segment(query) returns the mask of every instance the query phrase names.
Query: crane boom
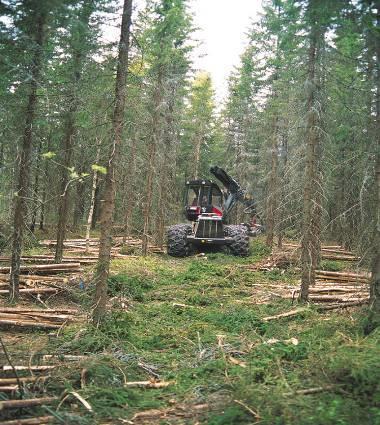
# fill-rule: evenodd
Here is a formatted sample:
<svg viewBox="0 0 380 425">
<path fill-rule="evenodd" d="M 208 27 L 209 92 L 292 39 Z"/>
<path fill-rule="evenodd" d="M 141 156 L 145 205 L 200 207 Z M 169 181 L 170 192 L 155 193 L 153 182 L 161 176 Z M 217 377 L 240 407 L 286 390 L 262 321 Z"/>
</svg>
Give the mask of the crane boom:
<svg viewBox="0 0 380 425">
<path fill-rule="evenodd" d="M 224 210 L 223 217 L 226 218 L 237 203 L 237 202 L 241 202 L 245 207 L 244 213 L 245 212 L 252 215 L 256 215 L 255 205 L 252 199 L 247 198 L 245 190 L 241 188 L 240 184 L 234 179 L 224 170 L 218 166 L 214 166 L 210 168 L 210 172 L 222 183 L 224 187 L 227 191 L 227 197 L 224 203 Z"/>
</svg>

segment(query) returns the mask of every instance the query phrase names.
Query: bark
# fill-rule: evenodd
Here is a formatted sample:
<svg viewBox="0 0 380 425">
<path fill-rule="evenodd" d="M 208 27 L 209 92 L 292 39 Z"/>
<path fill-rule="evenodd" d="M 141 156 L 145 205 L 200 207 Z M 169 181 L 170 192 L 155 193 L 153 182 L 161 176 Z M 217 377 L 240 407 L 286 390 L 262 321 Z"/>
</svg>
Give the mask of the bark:
<svg viewBox="0 0 380 425">
<path fill-rule="evenodd" d="M 44 230 L 46 211 L 46 200 L 47 196 L 48 186 L 50 183 L 50 176 L 49 163 L 50 162 L 46 161 L 44 169 L 44 173 L 45 181 L 43 185 L 43 189 L 42 193 L 40 217 L 39 228 L 40 230 Z M 51 148 L 52 134 L 51 130 L 48 137 L 47 146 L 47 152 L 50 152 Z"/>
<path fill-rule="evenodd" d="M 127 169 L 126 188 L 126 211 L 124 221 L 124 234 L 123 243 L 125 243 L 126 237 L 131 235 L 132 225 L 132 216 L 136 198 L 135 185 L 136 175 L 136 151 L 138 135 L 137 133 L 136 136 L 132 138 L 131 143 L 130 153 L 128 165 Z"/>
<path fill-rule="evenodd" d="M 96 170 L 94 170 L 92 185 L 91 195 L 90 206 L 87 222 L 86 229 L 86 252 L 88 252 L 90 247 L 90 235 L 91 227 L 94 211 L 96 190 L 98 178 L 98 174 Z M 98 164 L 100 157 L 100 145 L 98 141 L 98 144 L 96 158 L 96 164 Z"/>
<path fill-rule="evenodd" d="M 84 55 L 82 45 L 78 39 L 78 35 L 75 32 L 77 27 L 72 35 L 73 67 L 73 72 L 71 84 L 69 91 L 69 107 L 65 117 L 65 131 L 63 143 L 64 157 L 61 178 L 60 196 L 57 231 L 57 242 L 55 254 L 55 258 L 56 262 L 61 262 L 63 255 L 63 243 L 66 235 L 66 231 L 69 207 L 69 201 L 70 167 L 72 163 L 72 157 L 77 130 L 76 125 L 76 116 L 79 106 L 79 97 L 78 92 L 82 71 Z M 78 18 L 78 25 L 87 29 L 92 10 L 89 2 L 84 2 L 81 15 Z"/>
<path fill-rule="evenodd" d="M 267 206 L 267 216 L 266 225 L 267 232 L 266 245 L 270 247 L 273 245 L 274 234 L 274 230 L 276 218 L 277 201 L 278 171 L 278 140 L 277 119 L 275 118 L 274 130 L 272 135 L 271 156 L 271 168 L 270 172 L 268 197 Z"/>
<path fill-rule="evenodd" d="M 163 141 L 163 161 L 160 170 L 160 175 L 158 191 L 158 211 L 155 229 L 156 231 L 156 243 L 161 249 L 163 248 L 165 233 L 165 226 L 168 221 L 170 221 L 170 210 L 169 206 L 172 202 L 172 185 L 174 177 L 174 172 L 175 162 L 173 153 L 175 148 L 174 141 L 175 136 L 174 125 L 174 108 L 173 101 L 176 96 L 176 90 L 172 89 L 168 100 L 169 106 L 166 112 L 165 121 L 166 128 L 165 129 Z"/>
<path fill-rule="evenodd" d="M 85 183 L 81 180 L 76 182 L 76 187 L 75 202 L 73 218 L 73 229 L 77 229 L 83 219 L 84 214 L 85 210 L 85 201 L 84 203 L 85 195 Z M 78 171 L 81 176 L 86 170 L 87 165 L 85 161 L 83 148 L 79 147 L 81 154 L 79 158 L 78 165 Z"/>
<path fill-rule="evenodd" d="M 99 257 L 95 277 L 96 284 L 93 315 L 93 321 L 95 325 L 99 324 L 103 319 L 106 312 L 107 294 L 107 283 L 109 274 L 109 270 L 112 238 L 111 234 L 113 221 L 113 215 L 115 207 L 115 168 L 120 146 L 122 139 L 123 121 L 126 99 L 126 94 L 130 30 L 132 10 L 132 0 L 124 0 L 118 58 L 115 93 L 115 106 L 113 115 L 112 130 L 112 138 L 111 149 L 109 155 L 105 185 L 105 194 L 102 208 L 101 229 L 99 252 Z"/>
<path fill-rule="evenodd" d="M 373 245 L 373 259 L 371 273 L 370 302 L 368 327 L 367 332 L 372 330 L 380 325 L 380 0 L 375 0 L 376 14 L 376 30 L 375 34 L 376 64 L 376 104 L 375 133 L 376 141 L 375 145 L 376 151 L 375 178 L 374 183 L 375 198 L 376 202 L 374 221 L 375 226 L 374 230 Z"/>
<path fill-rule="evenodd" d="M 163 83 L 162 82 L 162 71 L 160 68 L 158 75 L 154 96 L 154 109 L 152 127 L 152 134 L 148 149 L 148 172 L 146 181 L 145 194 L 144 219 L 142 243 L 142 254 L 147 256 L 149 234 L 152 211 L 153 187 L 153 183 L 155 171 L 155 167 L 154 165 L 157 147 L 159 143 L 160 139 L 161 124 L 160 119 L 160 111 L 162 100 Z"/>
<path fill-rule="evenodd" d="M 319 179 L 319 163 L 320 137 L 318 128 L 319 126 L 319 115 L 317 101 L 319 88 L 316 76 L 317 58 L 319 51 L 319 46 L 322 33 L 317 27 L 317 22 L 313 19 L 310 37 L 310 43 L 308 55 L 308 75 L 306 83 L 307 97 L 306 150 L 306 160 L 303 215 L 303 235 L 301 243 L 301 285 L 300 300 L 305 303 L 308 299 L 309 286 L 315 284 L 315 271 L 318 260 L 320 248 L 320 217 L 321 213 L 319 191 L 320 182 Z M 317 7 L 312 0 L 310 0 L 309 5 L 310 9 Z"/>
<path fill-rule="evenodd" d="M 202 144 L 202 138 L 201 134 L 203 134 L 203 132 L 200 132 L 199 134 L 198 132 L 195 138 L 194 155 L 194 179 L 198 179 L 200 157 L 200 153 Z"/>
<path fill-rule="evenodd" d="M 40 207 L 40 203 L 38 198 L 39 190 L 40 165 L 41 161 L 41 155 L 42 145 L 41 141 L 40 141 L 37 152 L 36 169 L 34 186 L 33 191 L 33 201 L 34 205 L 33 206 L 31 222 L 30 229 L 31 232 L 34 233 L 36 224 L 37 216 L 38 211 Z"/>
<path fill-rule="evenodd" d="M 95 230 L 99 215 L 101 198 L 101 191 L 99 179 L 99 175 L 98 177 L 97 186 L 96 186 L 94 198 L 94 208 L 91 225 L 91 230 Z"/>
<path fill-rule="evenodd" d="M 35 43 L 35 50 L 31 67 L 31 80 L 26 113 L 26 117 L 22 145 L 22 149 L 20 153 L 18 182 L 17 187 L 17 193 L 15 197 L 13 224 L 13 231 L 12 254 L 10 280 L 10 291 L 9 296 L 11 301 L 17 301 L 19 297 L 20 260 L 23 238 L 23 228 L 25 224 L 26 206 L 26 200 L 28 193 L 31 156 L 33 140 L 33 126 L 38 102 L 37 97 L 37 89 L 41 74 L 43 49 L 45 38 L 45 27 L 46 16 L 42 9 L 37 18 L 37 29 Z"/>
</svg>

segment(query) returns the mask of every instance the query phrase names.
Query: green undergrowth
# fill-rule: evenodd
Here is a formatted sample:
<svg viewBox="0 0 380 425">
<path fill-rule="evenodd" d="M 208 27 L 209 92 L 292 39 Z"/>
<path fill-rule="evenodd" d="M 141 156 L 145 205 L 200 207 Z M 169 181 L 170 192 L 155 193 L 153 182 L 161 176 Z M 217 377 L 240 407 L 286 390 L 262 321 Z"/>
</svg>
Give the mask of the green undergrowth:
<svg viewBox="0 0 380 425">
<path fill-rule="evenodd" d="M 293 309 L 290 300 L 275 299 L 268 304 L 254 304 L 250 301 L 257 291 L 257 285 L 270 285 L 274 292 L 276 283 L 296 284 L 298 276 L 291 270 L 265 273 L 249 271 L 245 266 L 268 256 L 267 247 L 259 240 L 254 240 L 252 257 L 241 259 L 222 254 L 207 254 L 203 257 L 181 259 L 159 256 L 113 261 L 108 295 L 127 303 L 126 309 L 116 304 L 100 327 L 77 325 L 66 328 L 59 337 L 50 341 L 50 350 L 63 354 L 87 354 L 89 359 L 57 370 L 55 379 L 48 384 L 51 391 L 76 391 L 90 403 L 95 412 L 89 413 L 78 404 L 78 415 L 64 423 L 97 423 L 104 419 L 131 419 L 134 413 L 149 409 L 162 409 L 185 404 L 190 412 L 194 404 L 210 403 L 211 410 L 197 419 L 200 423 L 216 425 L 226 424 L 305 425 L 380 425 L 380 404 L 379 331 L 366 336 L 361 332 L 365 310 L 335 311 L 321 314 L 311 307 L 297 316 L 265 322 L 263 318 Z M 172 382 L 168 387 L 160 389 L 126 388 L 124 382 L 145 381 L 154 378 Z M 310 395 L 297 394 L 296 390 L 325 387 L 323 391 Z M 195 420 L 184 421 L 176 423 L 195 423 Z M 162 424 L 172 423 L 163 419 Z"/>
</svg>

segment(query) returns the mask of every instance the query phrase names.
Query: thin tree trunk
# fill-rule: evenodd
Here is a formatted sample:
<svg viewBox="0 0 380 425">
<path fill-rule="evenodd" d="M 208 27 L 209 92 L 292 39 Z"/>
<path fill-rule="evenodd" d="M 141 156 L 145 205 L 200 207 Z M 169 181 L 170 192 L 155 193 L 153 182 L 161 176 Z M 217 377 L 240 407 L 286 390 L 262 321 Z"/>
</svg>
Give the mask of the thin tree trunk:
<svg viewBox="0 0 380 425">
<path fill-rule="evenodd" d="M 320 139 L 318 127 L 319 125 L 319 116 L 317 102 L 316 101 L 319 89 L 316 77 L 316 65 L 320 38 L 321 34 L 316 27 L 317 23 L 313 21 L 310 36 L 310 43 L 308 61 L 308 76 L 306 84 L 307 90 L 307 97 L 306 150 L 306 162 L 304 196 L 303 221 L 303 235 L 301 243 L 301 282 L 300 301 L 305 302 L 308 300 L 309 286 L 315 284 L 315 272 L 317 264 L 320 247 L 320 229 L 319 222 L 321 211 L 319 205 L 320 200 L 318 195 L 319 187 L 319 155 Z M 316 7 L 313 0 L 310 0 L 309 5 L 310 8 Z"/>
<path fill-rule="evenodd" d="M 44 180 L 41 203 L 40 217 L 39 228 L 40 230 L 44 230 L 46 211 L 46 202 L 48 186 L 50 182 L 49 161 L 46 161 L 45 165 Z M 48 137 L 47 144 L 47 152 L 50 152 L 51 148 L 52 131 L 50 130 Z"/>
<path fill-rule="evenodd" d="M 148 150 L 148 173 L 146 181 L 145 196 L 144 219 L 142 243 L 142 255 L 147 255 L 150 224 L 151 223 L 153 191 L 153 182 L 155 171 L 155 167 L 154 165 L 157 147 L 160 140 L 160 111 L 162 99 L 162 70 L 159 70 L 156 88 L 154 95 L 154 110 L 152 126 L 152 135 Z"/>
<path fill-rule="evenodd" d="M 93 321 L 95 325 L 99 324 L 103 319 L 106 312 L 107 294 L 107 283 L 109 274 L 110 256 L 111 252 L 112 238 L 111 234 L 113 221 L 113 216 L 115 205 L 115 168 L 120 146 L 122 139 L 123 121 L 126 99 L 126 94 L 130 30 L 132 10 L 132 0 L 124 0 L 120 39 L 115 92 L 115 105 L 113 117 L 111 149 L 109 155 L 105 185 L 105 194 L 102 209 L 99 255 L 95 278 L 96 285 L 95 294 L 93 316 Z"/>
<path fill-rule="evenodd" d="M 131 235 L 131 227 L 133 210 L 135 205 L 136 196 L 135 189 L 135 185 L 136 175 L 135 177 L 136 169 L 136 151 L 138 135 L 137 133 L 131 140 L 131 146 L 129 160 L 127 169 L 126 188 L 126 211 L 124 221 L 124 230 L 123 243 L 125 243 L 126 237 Z"/>
<path fill-rule="evenodd" d="M 152 209 L 153 186 L 154 168 L 154 161 L 156 153 L 156 142 L 155 137 L 149 145 L 148 152 L 148 174 L 146 182 L 146 191 L 145 189 L 146 196 L 144 212 L 144 221 L 142 243 L 142 253 L 144 256 L 147 255 L 148 249 L 148 241 L 149 239 L 148 234 L 150 225 Z"/>
<path fill-rule="evenodd" d="M 77 109 L 76 101 L 73 96 L 71 99 L 71 105 L 68 114 L 66 118 L 65 135 L 63 144 L 64 154 L 63 166 L 61 178 L 60 195 L 57 231 L 57 241 L 55 255 L 55 262 L 58 263 L 62 262 L 63 252 L 63 248 L 66 232 L 67 220 L 69 204 L 69 181 L 70 177 L 69 168 L 71 164 L 73 147 L 76 128 L 74 115 Z"/>
<path fill-rule="evenodd" d="M 86 242 L 86 253 L 88 253 L 90 245 L 90 240 L 89 242 L 90 236 L 91 226 L 94 212 L 96 191 L 98 178 L 98 174 L 97 170 L 94 170 L 92 185 L 91 196 L 90 205 L 86 228 L 86 236 L 85 234 Z M 100 143 L 98 143 L 96 158 L 96 164 L 100 163 L 99 162 L 100 156 Z"/>
<path fill-rule="evenodd" d="M 88 28 L 91 15 L 93 11 L 93 4 L 92 0 L 87 0 L 83 2 L 81 10 L 79 13 L 77 24 L 73 27 L 70 41 L 72 45 L 73 64 L 72 62 L 73 72 L 68 95 L 69 107 L 65 119 L 65 131 L 63 144 L 64 154 L 64 158 L 61 179 L 61 187 L 59 207 L 59 213 L 57 235 L 57 240 L 55 256 L 55 261 L 58 263 L 62 261 L 63 253 L 63 244 L 65 239 L 69 208 L 70 182 L 70 167 L 72 164 L 72 158 L 77 130 L 76 116 L 79 106 L 79 84 L 82 74 L 84 51 L 83 43 L 86 43 L 86 34 L 82 32 Z"/>
<path fill-rule="evenodd" d="M 12 253 L 10 277 L 10 291 L 9 296 L 11 301 L 17 301 L 19 298 L 19 287 L 20 261 L 23 238 L 23 228 L 25 224 L 26 207 L 26 199 L 28 194 L 31 156 L 33 140 L 33 124 L 35 117 L 38 100 L 37 99 L 37 90 L 42 68 L 42 58 L 45 34 L 44 29 L 46 18 L 45 14 L 41 12 L 38 17 L 37 23 L 36 44 L 31 70 L 31 77 L 30 88 L 27 107 L 23 139 L 19 162 L 19 172 L 17 188 L 17 193 L 15 197 L 13 228 L 13 234 Z"/>
<path fill-rule="evenodd" d="M 267 230 L 266 245 L 272 248 L 274 236 L 275 218 L 277 206 L 277 200 L 278 170 L 278 141 L 277 118 L 275 118 L 274 128 L 272 136 L 271 155 L 271 166 L 269 182 L 266 221 Z"/>
<path fill-rule="evenodd" d="M 38 210 L 40 209 L 41 205 L 38 198 L 39 190 L 39 186 L 40 168 L 41 158 L 42 142 L 40 141 L 37 152 L 36 166 L 35 179 L 33 191 L 33 205 L 31 222 L 30 229 L 31 233 L 34 233 L 36 224 Z"/>
<path fill-rule="evenodd" d="M 202 139 L 201 134 L 204 134 L 201 132 L 199 132 L 196 137 L 195 139 L 194 154 L 194 179 L 198 179 L 200 156 L 201 147 L 202 143 Z"/>
</svg>

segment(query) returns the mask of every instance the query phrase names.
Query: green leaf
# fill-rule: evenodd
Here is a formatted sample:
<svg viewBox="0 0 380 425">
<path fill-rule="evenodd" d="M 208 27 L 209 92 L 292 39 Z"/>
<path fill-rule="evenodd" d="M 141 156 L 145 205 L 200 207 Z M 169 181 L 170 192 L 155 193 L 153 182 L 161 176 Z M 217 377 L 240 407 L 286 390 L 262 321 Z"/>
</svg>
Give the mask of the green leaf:
<svg viewBox="0 0 380 425">
<path fill-rule="evenodd" d="M 107 174 L 107 170 L 106 167 L 101 166 L 96 164 L 93 164 L 91 167 L 94 172 L 98 172 L 105 175 Z"/>
<path fill-rule="evenodd" d="M 57 154 L 51 151 L 47 151 L 49 152 L 46 152 L 42 154 L 42 158 L 49 159 L 54 158 L 56 155 Z"/>
</svg>

